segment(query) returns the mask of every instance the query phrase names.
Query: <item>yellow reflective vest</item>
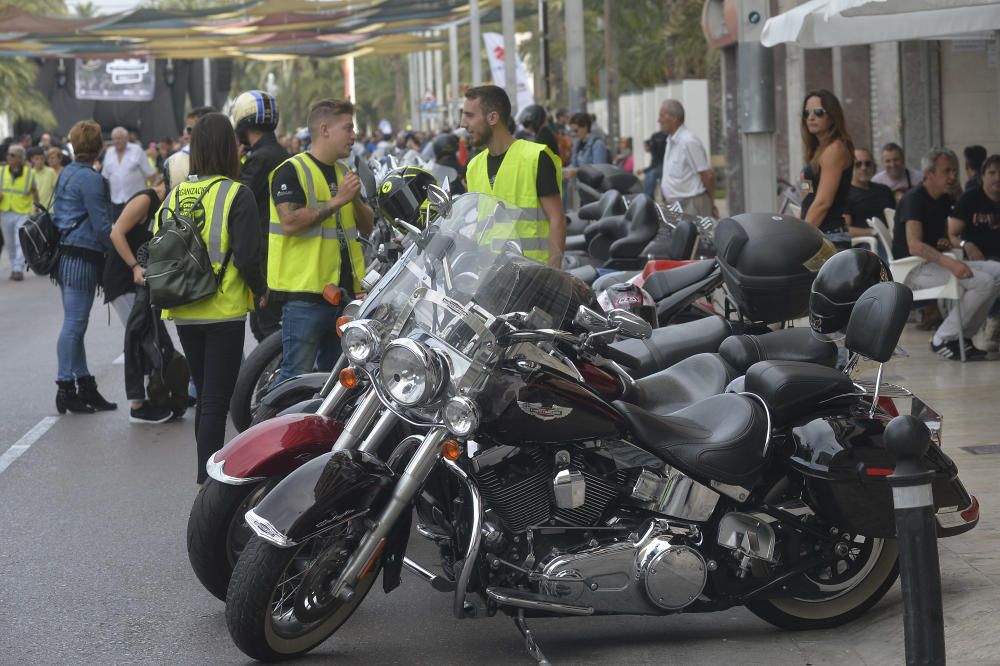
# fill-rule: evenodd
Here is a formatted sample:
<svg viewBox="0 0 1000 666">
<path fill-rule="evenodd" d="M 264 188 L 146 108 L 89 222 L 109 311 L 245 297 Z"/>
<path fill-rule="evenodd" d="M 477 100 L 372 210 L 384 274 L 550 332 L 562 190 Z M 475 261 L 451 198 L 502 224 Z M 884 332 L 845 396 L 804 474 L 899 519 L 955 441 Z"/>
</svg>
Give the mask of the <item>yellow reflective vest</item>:
<svg viewBox="0 0 1000 666">
<path fill-rule="evenodd" d="M 549 263 L 549 223 L 537 194 L 537 178 L 539 154 L 543 152 L 552 160 L 561 194 L 562 189 L 561 168 L 557 157 L 543 144 L 518 139 L 511 144 L 495 177 L 493 185 L 489 182 L 487 167 L 488 151 L 484 150 L 474 157 L 468 164 L 466 177 L 469 191 L 489 194 L 522 210 L 515 222 L 496 224 L 488 230 L 482 239 L 484 243 L 496 244 L 499 250 L 507 240 L 514 240 L 519 243 L 525 256 L 543 263 Z"/>
<path fill-rule="evenodd" d="M 353 203 L 348 203 L 320 223 L 295 233 L 286 232 L 282 227 L 273 197 L 271 197 L 267 275 L 269 287 L 276 292 L 321 294 L 327 284 L 339 285 L 341 276 L 341 241 L 346 242 L 353 276 L 352 290 L 356 293 L 361 289 L 360 282 L 365 274 L 365 260 L 356 225 Z M 329 184 L 321 169 L 307 153 L 300 153 L 291 157 L 274 170 L 269 178 L 269 188 L 273 180 L 273 174 L 285 164 L 291 163 L 306 194 L 308 208 L 316 208 L 333 198 Z M 335 165 L 338 182 L 342 182 L 348 169 L 339 163 Z"/>
<path fill-rule="evenodd" d="M 173 210 L 180 214 L 191 215 L 193 222 L 200 223 L 202 238 L 206 244 L 213 269 L 218 273 L 231 246 L 228 221 L 232 206 L 241 185 L 233 180 L 220 176 L 190 179 L 177 185 L 165 198 L 155 217 L 157 230 L 165 210 Z M 213 295 L 190 304 L 163 310 L 163 319 L 176 319 L 180 323 L 214 323 L 244 319 L 247 312 L 254 309 L 253 296 L 245 281 L 230 258 L 219 290 Z M 210 186 L 210 191 L 201 200 L 202 213 L 191 209 L 196 200 Z"/>
<path fill-rule="evenodd" d="M 0 191 L 4 195 L 0 201 L 0 212 L 12 212 L 22 214 L 29 214 L 33 212 L 33 201 L 32 190 L 35 186 L 34 171 L 31 167 L 26 165 L 22 167 L 21 176 L 13 178 L 9 165 L 4 165 L 0 171 Z"/>
</svg>

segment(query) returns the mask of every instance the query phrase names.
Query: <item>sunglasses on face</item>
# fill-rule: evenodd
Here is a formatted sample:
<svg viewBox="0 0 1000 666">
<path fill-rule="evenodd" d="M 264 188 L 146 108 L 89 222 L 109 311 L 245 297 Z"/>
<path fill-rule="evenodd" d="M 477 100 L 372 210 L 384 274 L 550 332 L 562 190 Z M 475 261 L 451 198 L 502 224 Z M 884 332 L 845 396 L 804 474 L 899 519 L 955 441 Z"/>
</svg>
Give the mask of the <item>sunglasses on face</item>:
<svg viewBox="0 0 1000 666">
<path fill-rule="evenodd" d="M 803 120 L 808 120 L 810 114 L 817 118 L 823 118 L 826 114 L 825 109 L 821 108 L 817 108 L 813 109 L 807 109 L 803 110 L 802 115 Z"/>
<path fill-rule="evenodd" d="M 856 160 L 854 164 L 856 168 L 871 168 L 874 166 L 874 162 L 870 160 Z"/>
</svg>

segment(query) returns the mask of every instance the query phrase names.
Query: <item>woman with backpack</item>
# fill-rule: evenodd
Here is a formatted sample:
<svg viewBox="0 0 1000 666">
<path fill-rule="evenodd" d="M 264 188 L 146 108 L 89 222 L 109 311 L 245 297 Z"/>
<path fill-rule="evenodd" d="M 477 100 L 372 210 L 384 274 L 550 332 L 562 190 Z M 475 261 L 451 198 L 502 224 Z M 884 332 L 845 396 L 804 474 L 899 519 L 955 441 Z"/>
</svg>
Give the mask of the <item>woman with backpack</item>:
<svg viewBox="0 0 1000 666">
<path fill-rule="evenodd" d="M 136 301 L 137 288 L 143 284 L 144 270 L 135 256 L 140 247 L 152 238 L 153 220 L 165 197 L 165 183 L 161 174 L 156 174 L 150 188 L 138 192 L 127 201 L 121 214 L 112 227 L 110 236 L 116 252 L 109 253 L 104 267 L 103 284 L 105 302 L 112 306 L 126 330 L 127 340 L 130 316 Z M 125 375 L 126 393 L 130 403 L 129 422 L 134 423 L 163 423 L 175 417 L 172 409 L 146 401 L 146 391 L 141 370 L 131 367 L 134 356 L 126 352 L 125 359 Z"/>
<path fill-rule="evenodd" d="M 251 191 L 239 183 L 238 142 L 232 125 L 227 115 L 212 112 L 202 117 L 192 129 L 190 147 L 190 176 L 169 193 L 157 213 L 157 227 L 167 227 L 171 220 L 189 220 L 199 231 L 218 281 L 218 289 L 212 294 L 189 303 L 163 310 L 163 317 L 174 320 L 198 395 L 195 418 L 195 431 L 197 446 L 197 482 L 199 486 L 207 477 L 205 465 L 209 457 L 224 444 L 226 420 L 243 353 L 246 315 L 254 306 L 254 294 L 265 299 L 267 287 L 261 262 L 260 233 L 256 203 Z M 136 271 L 137 276 L 144 273 L 148 283 L 155 278 L 152 267 L 154 250 L 150 247 L 150 269 Z M 156 290 L 151 287 L 151 300 L 155 303 Z M 199 276 L 185 275 L 192 280 Z"/>
<path fill-rule="evenodd" d="M 52 221 L 61 233 L 59 262 L 52 276 L 60 288 L 64 313 L 63 325 L 57 343 L 58 368 L 56 406 L 59 413 L 87 413 L 116 409 L 117 405 L 106 400 L 98 391 L 96 381 L 88 369 L 84 341 L 92 305 L 99 285 L 106 252 L 111 246 L 109 234 L 111 229 L 110 202 L 104 178 L 91 166 L 103 149 L 101 126 L 93 120 L 78 121 L 70 131 L 70 141 L 74 150 L 75 160 L 63 170 L 57 183 L 52 210 Z"/>
</svg>

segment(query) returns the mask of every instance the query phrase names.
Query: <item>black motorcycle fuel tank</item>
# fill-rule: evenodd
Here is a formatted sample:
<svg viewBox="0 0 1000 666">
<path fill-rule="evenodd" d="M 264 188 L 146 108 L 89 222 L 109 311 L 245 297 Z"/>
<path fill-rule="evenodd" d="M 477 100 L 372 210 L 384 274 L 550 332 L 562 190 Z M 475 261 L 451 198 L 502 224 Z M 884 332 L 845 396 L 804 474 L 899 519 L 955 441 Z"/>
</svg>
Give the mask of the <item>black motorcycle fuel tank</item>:
<svg viewBox="0 0 1000 666">
<path fill-rule="evenodd" d="M 567 442 L 616 437 L 625 431 L 624 421 L 612 407 L 587 386 L 544 367 L 526 371 L 523 366 L 516 368 L 503 368 L 494 385 L 502 389 L 494 393 L 498 400 L 492 406 L 492 418 L 485 419 L 479 431 L 500 441 L 513 444 L 563 444 Z"/>
</svg>

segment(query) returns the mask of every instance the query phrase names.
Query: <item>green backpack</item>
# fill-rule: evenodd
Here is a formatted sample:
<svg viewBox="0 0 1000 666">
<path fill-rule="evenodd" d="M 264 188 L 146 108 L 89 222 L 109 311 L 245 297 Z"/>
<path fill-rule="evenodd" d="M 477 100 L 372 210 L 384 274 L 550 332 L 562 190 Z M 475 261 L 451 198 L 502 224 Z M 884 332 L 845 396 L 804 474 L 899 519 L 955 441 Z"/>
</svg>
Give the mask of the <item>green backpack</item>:
<svg viewBox="0 0 1000 666">
<path fill-rule="evenodd" d="M 179 199 L 179 187 L 174 189 L 174 206 L 161 210 L 158 230 L 148 244 L 148 263 L 145 275 L 145 285 L 149 291 L 149 299 L 152 306 L 159 308 L 172 308 L 190 304 L 216 294 L 221 284 L 232 250 L 228 251 L 217 274 L 213 268 L 209 253 L 201 234 L 203 226 L 194 220 L 193 213 L 200 207 L 202 199 L 223 178 L 210 183 L 186 213 L 180 212 Z"/>
</svg>

